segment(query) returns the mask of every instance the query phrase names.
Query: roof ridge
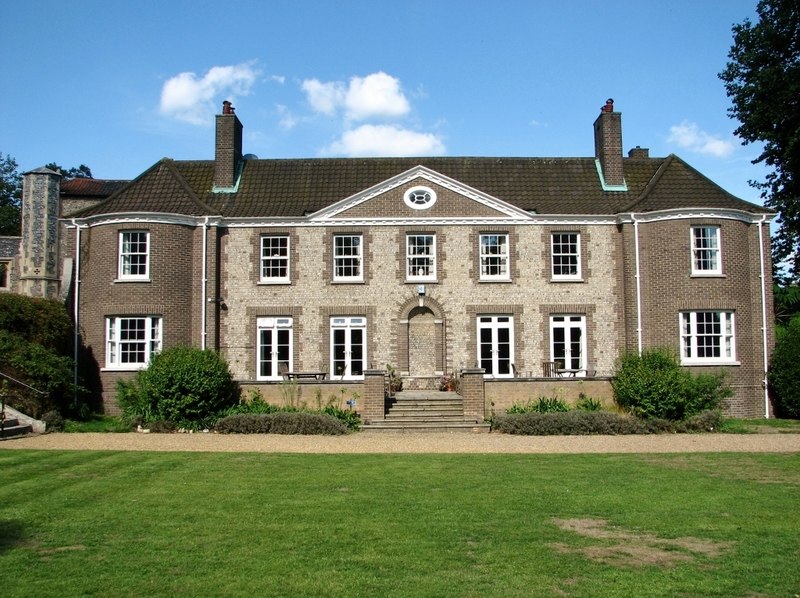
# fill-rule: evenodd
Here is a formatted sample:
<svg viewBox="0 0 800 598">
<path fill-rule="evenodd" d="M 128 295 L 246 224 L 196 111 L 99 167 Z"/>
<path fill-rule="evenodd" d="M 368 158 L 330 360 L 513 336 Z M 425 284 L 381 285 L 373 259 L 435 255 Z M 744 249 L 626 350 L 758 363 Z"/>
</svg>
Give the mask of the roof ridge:
<svg viewBox="0 0 800 598">
<path fill-rule="evenodd" d="M 645 186 L 641 194 L 629 204 L 623 207 L 619 212 L 633 211 L 634 207 L 644 201 L 656 186 L 668 168 L 672 163 L 674 158 L 676 158 L 675 154 L 670 153 L 665 159 L 664 158 L 662 163 Z"/>
<path fill-rule="evenodd" d="M 191 200 L 193 201 L 208 214 L 212 214 L 214 211 L 212 207 L 201 200 L 188 183 L 185 178 L 175 166 L 174 163 L 175 161 L 169 158 L 166 158 L 161 161 L 164 162 L 168 169 L 175 177 L 181 186 L 188 194 Z"/>
</svg>

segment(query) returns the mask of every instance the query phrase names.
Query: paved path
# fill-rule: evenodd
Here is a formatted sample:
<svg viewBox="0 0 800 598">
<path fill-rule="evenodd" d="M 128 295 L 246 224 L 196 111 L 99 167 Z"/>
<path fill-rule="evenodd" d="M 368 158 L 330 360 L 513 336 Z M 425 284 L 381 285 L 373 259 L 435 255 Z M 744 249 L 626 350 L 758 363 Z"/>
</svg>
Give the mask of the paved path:
<svg viewBox="0 0 800 598">
<path fill-rule="evenodd" d="M 151 451 L 307 453 L 540 453 L 656 453 L 687 452 L 743 452 L 800 453 L 800 434 L 674 434 L 638 436 L 519 436 L 499 434 L 441 433 L 389 433 L 361 433 L 343 436 L 222 435 L 209 433 L 181 434 L 106 433 L 57 433 L 0 441 L 0 449 Z"/>
</svg>

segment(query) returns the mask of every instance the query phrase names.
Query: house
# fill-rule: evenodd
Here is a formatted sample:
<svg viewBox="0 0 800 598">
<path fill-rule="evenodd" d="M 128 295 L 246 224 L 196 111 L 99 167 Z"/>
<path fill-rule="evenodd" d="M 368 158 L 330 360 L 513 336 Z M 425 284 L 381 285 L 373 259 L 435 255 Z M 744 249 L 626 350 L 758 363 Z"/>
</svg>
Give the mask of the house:
<svg viewBox="0 0 800 598">
<path fill-rule="evenodd" d="M 609 377 L 620 354 L 655 347 L 669 347 L 692 372 L 725 370 L 736 395 L 725 405 L 731 416 L 762 416 L 769 413 L 764 374 L 774 340 L 768 209 L 733 197 L 674 154 L 657 159 L 638 146 L 623 156 L 621 115 L 608 100 L 594 123 L 595 155 L 576 158 L 474 157 L 262 159 L 242 153 L 242 124 L 228 101 L 216 118 L 215 160 L 160 160 L 132 181 L 59 182 L 59 174 L 42 169 L 25 174 L 25 205 L 60 197 L 60 239 L 38 239 L 32 252 L 59 245 L 64 259 L 38 259 L 50 269 L 25 267 L 17 278 L 38 293 L 56 282 L 72 302 L 80 336 L 96 360 L 106 409 L 114 411 L 115 380 L 130 376 L 161 348 L 182 344 L 219 350 L 240 382 L 274 393 L 286 370 L 327 373 L 328 384 L 365 384 L 369 374 L 393 364 L 410 387 L 429 388 L 443 375 L 463 371 L 482 384 L 477 414 L 550 389 L 610 394 Z"/>
</svg>

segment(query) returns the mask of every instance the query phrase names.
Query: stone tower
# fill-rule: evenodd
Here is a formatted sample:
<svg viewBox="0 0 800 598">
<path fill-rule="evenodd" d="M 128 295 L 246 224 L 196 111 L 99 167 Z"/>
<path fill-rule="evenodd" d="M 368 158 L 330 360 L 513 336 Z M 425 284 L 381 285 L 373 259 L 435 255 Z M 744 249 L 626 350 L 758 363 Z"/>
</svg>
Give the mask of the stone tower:
<svg viewBox="0 0 800 598">
<path fill-rule="evenodd" d="M 19 263 L 18 292 L 28 296 L 48 298 L 57 298 L 59 294 L 59 222 L 59 198 L 61 174 L 46 168 L 40 168 L 23 174 L 22 223 Z"/>
</svg>

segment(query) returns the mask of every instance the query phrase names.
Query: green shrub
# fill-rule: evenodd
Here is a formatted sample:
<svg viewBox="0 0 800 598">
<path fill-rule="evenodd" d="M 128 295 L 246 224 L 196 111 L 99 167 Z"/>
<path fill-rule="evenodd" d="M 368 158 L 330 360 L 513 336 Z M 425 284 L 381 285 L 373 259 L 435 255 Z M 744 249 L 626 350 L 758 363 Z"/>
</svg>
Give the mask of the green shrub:
<svg viewBox="0 0 800 598">
<path fill-rule="evenodd" d="M 213 351 L 184 347 L 174 347 L 154 356 L 146 369 L 139 371 L 131 382 L 119 381 L 117 389 L 117 401 L 128 419 L 141 418 L 143 426 L 155 421 L 166 420 L 182 428 L 197 429 L 210 427 L 225 410 L 236 404 L 239 398 L 239 389 L 232 376 L 226 362 Z"/>
<path fill-rule="evenodd" d="M 679 422 L 658 418 L 641 419 L 633 416 L 604 411 L 588 411 L 576 410 L 569 412 L 558 412 L 542 413 L 534 412 L 510 414 L 498 416 L 493 423 L 493 429 L 502 433 L 524 435 L 611 435 L 704 432 L 718 431 L 722 420 L 720 411 L 706 411 Z"/>
<path fill-rule="evenodd" d="M 294 408 L 285 409 L 271 404 L 264 401 L 260 392 L 256 389 L 251 389 L 246 399 L 241 399 L 237 404 L 230 407 L 223 412 L 223 416 L 251 413 L 273 413 L 283 409 L 288 410 L 297 410 Z"/>
<path fill-rule="evenodd" d="M 68 357 L 62 356 L 44 346 L 29 341 L 5 330 L 0 330 L 0 370 L 44 394 L 38 393 L 23 386 L 7 383 L 5 389 L 6 402 L 26 414 L 38 418 L 47 411 L 55 410 L 65 414 L 73 410 L 76 392 L 80 395 L 82 389 L 76 389 L 73 383 L 73 361 Z"/>
<path fill-rule="evenodd" d="M 569 411 L 569 406 L 562 400 L 556 397 L 546 398 L 548 397 L 539 397 L 536 401 L 530 400 L 523 404 L 515 403 L 505 412 L 509 414 L 532 413 L 540 413 L 565 412 Z"/>
<path fill-rule="evenodd" d="M 594 412 L 580 411 L 542 413 L 534 412 L 511 414 L 496 417 L 493 428 L 501 433 L 527 435 L 597 435 L 640 434 L 651 433 L 651 429 L 645 421 L 638 418 L 605 411 Z"/>
<path fill-rule="evenodd" d="M 0 293 L 0 329 L 22 338 L 30 343 L 43 346 L 62 356 L 71 356 L 73 351 L 74 335 L 73 323 L 63 304 L 54 300 L 30 297 L 9 293 Z"/>
<path fill-rule="evenodd" d="M 305 412 L 276 412 L 267 414 L 240 414 L 228 416 L 221 419 L 216 423 L 215 430 L 220 433 L 257 434 L 283 434 L 292 435 L 296 434 L 315 435 L 341 435 L 347 433 L 347 426 L 331 415 Z"/>
<path fill-rule="evenodd" d="M 45 432 L 59 432 L 64 430 L 65 426 L 65 420 L 57 410 L 51 410 L 42 414 L 41 421 L 45 423 Z"/>
<path fill-rule="evenodd" d="M 612 383 L 616 400 L 619 405 L 636 416 L 646 418 L 660 418 L 678 421 L 707 410 L 715 410 L 719 408 L 724 398 L 732 395 L 731 390 L 723 383 L 724 375 L 702 374 L 695 376 L 681 368 L 676 357 L 666 350 L 655 349 L 643 352 L 641 356 L 634 354 L 627 354 L 619 359 Z"/>
<path fill-rule="evenodd" d="M 598 400 L 586 396 L 581 394 L 575 406 L 577 410 L 594 412 L 603 410 L 603 404 Z"/>
<path fill-rule="evenodd" d="M 343 409 L 334 405 L 328 405 L 323 408 L 322 412 L 335 418 L 340 421 L 346 426 L 347 430 L 352 432 L 360 430 L 362 423 L 360 416 L 355 411 L 348 409 Z"/>
<path fill-rule="evenodd" d="M 768 374 L 768 381 L 770 394 L 776 415 L 783 418 L 800 419 L 800 318 L 795 317 L 789 323 L 784 332 L 778 339 L 772 356 Z"/>
</svg>

